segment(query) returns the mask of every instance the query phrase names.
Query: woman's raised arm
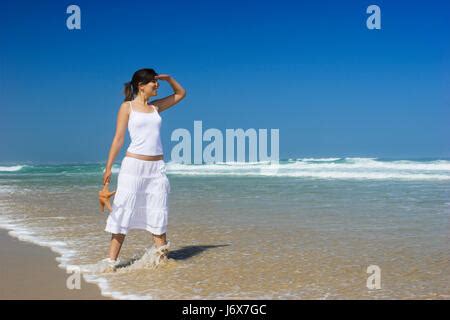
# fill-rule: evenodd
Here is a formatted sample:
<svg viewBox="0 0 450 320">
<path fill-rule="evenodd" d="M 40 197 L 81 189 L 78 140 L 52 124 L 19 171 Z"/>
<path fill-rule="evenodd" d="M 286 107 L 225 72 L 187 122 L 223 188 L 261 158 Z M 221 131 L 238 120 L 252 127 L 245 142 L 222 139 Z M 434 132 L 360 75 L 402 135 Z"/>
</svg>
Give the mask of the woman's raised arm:
<svg viewBox="0 0 450 320">
<path fill-rule="evenodd" d="M 186 91 L 174 78 L 169 75 L 165 74 L 160 74 L 156 76 L 155 75 L 155 79 L 159 79 L 167 81 L 171 86 L 174 91 L 174 94 L 168 96 L 163 98 L 152 101 L 151 104 L 155 105 L 158 109 L 159 113 L 167 109 L 176 104 L 183 99 L 186 95 Z"/>
</svg>

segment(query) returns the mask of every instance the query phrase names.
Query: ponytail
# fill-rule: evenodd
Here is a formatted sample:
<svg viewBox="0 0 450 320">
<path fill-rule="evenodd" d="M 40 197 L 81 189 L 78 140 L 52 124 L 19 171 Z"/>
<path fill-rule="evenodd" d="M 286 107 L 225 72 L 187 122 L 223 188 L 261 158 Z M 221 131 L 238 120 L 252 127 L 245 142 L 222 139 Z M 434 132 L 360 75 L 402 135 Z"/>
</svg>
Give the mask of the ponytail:
<svg viewBox="0 0 450 320">
<path fill-rule="evenodd" d="M 130 101 L 134 98 L 133 87 L 133 86 L 131 81 L 124 84 L 124 93 L 125 97 L 124 101 Z"/>
</svg>

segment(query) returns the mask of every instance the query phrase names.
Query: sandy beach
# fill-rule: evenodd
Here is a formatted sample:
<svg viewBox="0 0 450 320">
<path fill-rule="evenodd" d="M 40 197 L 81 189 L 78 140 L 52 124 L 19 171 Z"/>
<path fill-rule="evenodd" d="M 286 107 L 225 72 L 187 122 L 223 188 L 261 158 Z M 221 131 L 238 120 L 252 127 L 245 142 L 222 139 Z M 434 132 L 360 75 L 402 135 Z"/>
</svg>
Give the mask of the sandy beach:
<svg viewBox="0 0 450 320">
<path fill-rule="evenodd" d="M 82 300 L 86 299 L 91 300 L 103 300 L 108 298 L 101 295 L 99 289 L 96 285 L 88 283 L 81 279 L 80 289 L 69 290 L 66 286 L 66 281 L 70 274 L 66 274 L 65 270 L 58 267 L 58 263 L 55 259 L 58 255 L 47 248 L 21 241 L 8 235 L 6 230 L 0 229 L 0 245 L 1 274 L 0 299 L 5 300 L 19 299 L 32 300 L 43 300 L 48 299 L 65 300 L 69 299 Z"/>
</svg>

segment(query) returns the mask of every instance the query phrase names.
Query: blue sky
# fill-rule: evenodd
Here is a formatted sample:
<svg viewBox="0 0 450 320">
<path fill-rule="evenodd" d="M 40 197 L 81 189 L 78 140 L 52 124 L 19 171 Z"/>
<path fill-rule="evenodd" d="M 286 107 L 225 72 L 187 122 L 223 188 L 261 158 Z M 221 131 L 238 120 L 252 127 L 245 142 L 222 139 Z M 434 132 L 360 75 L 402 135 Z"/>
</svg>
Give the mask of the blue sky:
<svg viewBox="0 0 450 320">
<path fill-rule="evenodd" d="M 163 142 L 167 161 L 174 143 L 170 141 L 170 133 L 177 128 L 193 129 L 193 120 L 202 120 L 204 129 L 251 128 L 278 128 L 280 132 L 280 158 L 349 156 L 391 158 L 450 157 L 450 75 L 450 2 L 446 1 L 216 1 L 27 1 L 2 3 L 0 13 L 1 66 L 0 89 L 2 99 L 0 113 L 0 162 L 53 162 L 106 161 L 115 129 L 117 111 L 123 99 L 122 86 L 138 68 L 153 67 L 157 72 L 170 74 L 186 88 L 188 94 L 185 100 L 163 113 Z M 81 30 L 67 30 L 66 25 L 66 9 L 71 3 L 81 7 Z M 366 9 L 371 3 L 381 7 L 381 30 L 368 30 Z M 169 84 L 161 82 L 159 97 L 172 93 Z M 128 136 L 116 163 L 124 154 L 129 140 Z"/>
</svg>

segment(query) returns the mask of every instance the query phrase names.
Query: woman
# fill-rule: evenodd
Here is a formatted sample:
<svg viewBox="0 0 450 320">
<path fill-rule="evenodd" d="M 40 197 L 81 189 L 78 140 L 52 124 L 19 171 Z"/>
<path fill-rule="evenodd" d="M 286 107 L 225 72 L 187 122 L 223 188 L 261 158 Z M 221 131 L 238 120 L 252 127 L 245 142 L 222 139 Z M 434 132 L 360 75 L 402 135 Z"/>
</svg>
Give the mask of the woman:
<svg viewBox="0 0 450 320">
<path fill-rule="evenodd" d="M 160 137 L 160 129 L 162 120 L 160 113 L 181 101 L 187 95 L 185 90 L 172 76 L 165 74 L 158 75 L 153 69 L 140 69 L 134 73 L 131 81 L 125 84 L 125 98 L 118 113 L 116 132 L 110 149 L 107 163 L 103 178 L 103 185 L 110 182 L 114 160 L 123 145 L 127 126 L 129 131 L 131 142 L 122 161 L 118 177 L 118 182 L 111 212 L 107 220 L 105 231 L 112 233 L 109 252 L 109 258 L 103 260 L 109 266 L 115 267 L 118 262 L 118 256 L 127 232 L 132 229 L 141 229 L 152 232 L 155 250 L 162 248 L 162 257 L 167 259 L 167 252 L 168 244 L 166 238 L 168 215 L 168 195 L 170 191 L 170 184 L 165 172 L 165 163 L 163 159 L 163 150 Z M 175 93 L 164 98 L 148 102 L 149 98 L 157 95 L 159 84 L 157 80 L 168 81 Z"/>
</svg>

